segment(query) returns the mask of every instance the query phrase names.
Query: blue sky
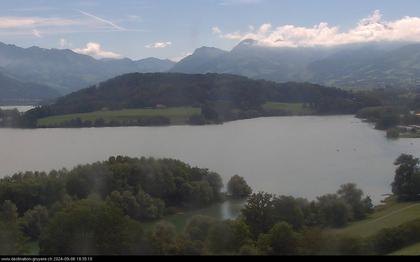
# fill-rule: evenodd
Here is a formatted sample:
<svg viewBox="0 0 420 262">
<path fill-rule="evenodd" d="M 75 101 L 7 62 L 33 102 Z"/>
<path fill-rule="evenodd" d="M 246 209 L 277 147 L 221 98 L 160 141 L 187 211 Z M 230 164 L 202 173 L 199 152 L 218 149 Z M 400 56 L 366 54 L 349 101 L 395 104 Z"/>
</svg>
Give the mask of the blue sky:
<svg viewBox="0 0 420 262">
<path fill-rule="evenodd" d="M 245 38 L 256 38 L 261 44 L 293 46 L 306 45 L 331 45 L 361 41 L 388 41 L 401 40 L 420 41 L 420 32 L 416 29 L 420 23 L 420 1 L 410 0 L 391 1 L 387 0 L 355 0 L 351 1 L 327 0 L 152 0 L 84 0 L 67 1 L 61 0 L 0 0 L 0 41 L 26 47 L 35 45 L 46 48 L 67 48 L 98 57 L 126 57 L 137 59 L 152 56 L 162 58 L 178 59 L 203 46 L 212 46 L 228 50 Z M 390 26 L 393 31 L 388 33 Z M 358 27 L 361 23 L 366 24 Z"/>
</svg>

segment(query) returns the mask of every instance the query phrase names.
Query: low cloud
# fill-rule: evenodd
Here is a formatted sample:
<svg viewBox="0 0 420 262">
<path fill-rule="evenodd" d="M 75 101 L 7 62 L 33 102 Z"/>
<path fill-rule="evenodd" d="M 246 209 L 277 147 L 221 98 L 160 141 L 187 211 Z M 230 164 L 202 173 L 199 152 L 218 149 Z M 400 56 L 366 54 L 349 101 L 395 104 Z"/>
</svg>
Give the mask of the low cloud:
<svg viewBox="0 0 420 262">
<path fill-rule="evenodd" d="M 0 16 L 0 35 L 19 35 L 40 37 L 39 31 L 43 35 L 79 33 L 100 32 L 144 32 L 147 30 L 137 29 L 128 29 L 119 25 L 112 21 L 81 10 L 77 10 L 79 17 L 75 18 L 51 17 L 23 16 Z M 131 19 L 140 19 L 140 17 L 131 17 Z"/>
<path fill-rule="evenodd" d="M 149 44 L 144 47 L 148 48 L 165 48 L 173 44 L 171 43 L 173 42 L 158 42 L 150 44 Z"/>
<path fill-rule="evenodd" d="M 322 22 L 312 27 L 303 27 L 292 25 L 286 25 L 275 27 L 270 23 L 266 23 L 257 28 L 250 27 L 248 32 L 244 32 L 236 31 L 237 32 L 224 33 L 217 27 L 212 28 L 212 32 L 218 35 L 222 38 L 233 40 L 255 39 L 259 45 L 274 47 L 304 47 L 327 46 L 333 46 L 358 43 L 379 42 L 396 42 L 400 41 L 409 42 L 420 42 L 420 17 L 414 17 L 408 16 L 392 21 L 384 21 L 379 10 L 376 10 L 369 16 L 360 20 L 355 27 L 343 32 L 338 26 L 330 26 L 327 22 Z M 215 28 L 219 29 L 219 31 L 213 29 Z"/>
<path fill-rule="evenodd" d="M 113 52 L 102 50 L 100 43 L 88 42 L 85 48 L 77 48 L 72 50 L 77 53 L 78 53 L 92 56 L 96 58 L 109 58 L 116 59 L 121 58 L 123 57 L 119 54 Z"/>
</svg>

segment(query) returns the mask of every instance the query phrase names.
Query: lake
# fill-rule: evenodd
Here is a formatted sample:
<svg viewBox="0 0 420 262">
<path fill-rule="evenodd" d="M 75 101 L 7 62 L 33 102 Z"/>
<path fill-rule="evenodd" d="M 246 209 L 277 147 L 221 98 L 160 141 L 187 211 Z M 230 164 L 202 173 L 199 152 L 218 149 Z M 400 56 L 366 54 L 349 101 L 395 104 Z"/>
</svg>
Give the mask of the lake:
<svg viewBox="0 0 420 262">
<path fill-rule="evenodd" d="M 0 106 L 0 109 L 7 110 L 17 109 L 20 112 L 24 112 L 28 111 L 33 108 L 35 107 L 33 106 Z"/>
<path fill-rule="evenodd" d="M 226 184 L 231 176 L 238 174 L 244 177 L 256 192 L 261 190 L 273 193 L 305 197 L 312 199 L 322 194 L 335 192 L 342 183 L 355 182 L 377 203 L 382 199 L 384 194 L 390 193 L 390 184 L 393 179 L 395 168 L 392 163 L 402 152 L 420 156 L 420 139 L 405 139 L 391 140 L 387 139 L 384 132 L 373 129 L 371 125 L 351 116 L 302 116 L 300 117 L 275 117 L 236 121 L 221 125 L 201 126 L 137 127 L 66 129 L 0 129 L 0 173 L 2 177 L 19 171 L 34 170 L 47 171 L 64 167 L 70 168 L 76 165 L 102 160 L 114 155 L 125 155 L 133 157 L 149 156 L 174 158 L 187 162 L 192 165 L 210 169 L 221 174 Z"/>
</svg>

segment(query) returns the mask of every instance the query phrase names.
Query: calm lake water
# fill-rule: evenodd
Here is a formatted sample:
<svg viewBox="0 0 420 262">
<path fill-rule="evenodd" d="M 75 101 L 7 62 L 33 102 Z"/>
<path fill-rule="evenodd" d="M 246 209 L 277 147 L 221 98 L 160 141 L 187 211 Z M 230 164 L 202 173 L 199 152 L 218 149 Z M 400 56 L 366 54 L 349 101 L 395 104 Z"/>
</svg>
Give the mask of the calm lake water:
<svg viewBox="0 0 420 262">
<path fill-rule="evenodd" d="M 245 120 L 210 126 L 133 127 L 69 129 L 39 129 L 33 130 L 11 129 L 0 129 L 0 176 L 6 176 L 19 171 L 34 170 L 47 171 L 64 167 L 70 168 L 76 165 L 95 161 L 104 160 L 113 155 L 125 155 L 133 157 L 147 156 L 176 158 L 192 165 L 210 169 L 221 174 L 226 183 L 231 176 L 238 174 L 245 177 L 254 190 L 304 197 L 312 199 L 324 193 L 335 192 L 339 185 L 350 182 L 356 183 L 377 202 L 383 198 L 383 194 L 389 193 L 395 169 L 393 162 L 402 152 L 420 156 L 420 139 L 410 139 L 388 140 L 382 131 L 374 130 L 372 126 L 351 116 L 309 116 L 307 117 L 276 117 Z"/>
<path fill-rule="evenodd" d="M 33 106 L 0 106 L 0 109 L 8 110 L 15 109 L 16 109 L 20 112 L 25 112 L 30 110 L 31 109 L 35 107 Z"/>
</svg>

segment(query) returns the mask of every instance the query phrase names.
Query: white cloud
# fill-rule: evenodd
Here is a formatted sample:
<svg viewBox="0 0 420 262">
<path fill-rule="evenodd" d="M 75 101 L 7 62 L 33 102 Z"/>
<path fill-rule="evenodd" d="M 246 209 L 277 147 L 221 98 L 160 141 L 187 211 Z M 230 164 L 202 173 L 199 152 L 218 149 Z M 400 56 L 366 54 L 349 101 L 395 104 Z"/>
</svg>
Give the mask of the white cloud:
<svg viewBox="0 0 420 262">
<path fill-rule="evenodd" d="M 102 50 L 100 43 L 88 42 L 85 48 L 77 48 L 72 50 L 77 53 L 78 53 L 92 56 L 96 58 L 109 58 L 116 59 L 121 58 L 123 57 L 119 54 L 113 52 L 107 51 Z"/>
<path fill-rule="evenodd" d="M 285 25 L 273 28 L 272 24 L 266 23 L 255 29 L 250 27 L 248 32 L 243 33 L 238 31 L 229 33 L 217 32 L 219 36 L 226 39 L 237 40 L 252 39 L 256 40 L 259 45 L 274 47 L 299 47 L 332 46 L 357 43 L 395 41 L 420 42 L 420 17 L 412 17 L 408 16 L 392 21 L 384 21 L 379 10 L 375 10 L 369 17 L 360 20 L 358 24 L 349 30 L 342 32 L 338 26 L 330 26 L 327 22 L 322 22 L 312 27 L 304 27 L 292 25 Z"/>
<path fill-rule="evenodd" d="M 145 47 L 148 48 L 165 48 L 173 44 L 171 43 L 173 42 L 169 42 L 170 41 L 166 42 L 158 42 L 146 45 Z"/>
<path fill-rule="evenodd" d="M 0 35 L 16 35 L 40 37 L 39 31 L 42 35 L 79 33 L 100 32 L 144 32 L 147 30 L 137 29 L 128 29 L 118 25 L 111 21 L 86 12 L 77 10 L 81 15 L 76 18 L 50 17 L 22 16 L 0 16 Z M 141 19 L 140 17 L 129 16 L 133 19 Z M 127 21 L 129 18 L 121 21 Z"/>
<path fill-rule="evenodd" d="M 185 52 L 187 53 L 183 53 L 182 55 L 174 57 L 169 60 L 171 60 L 175 62 L 179 62 L 180 61 L 186 57 L 189 56 L 193 54 L 192 52 Z"/>
</svg>

